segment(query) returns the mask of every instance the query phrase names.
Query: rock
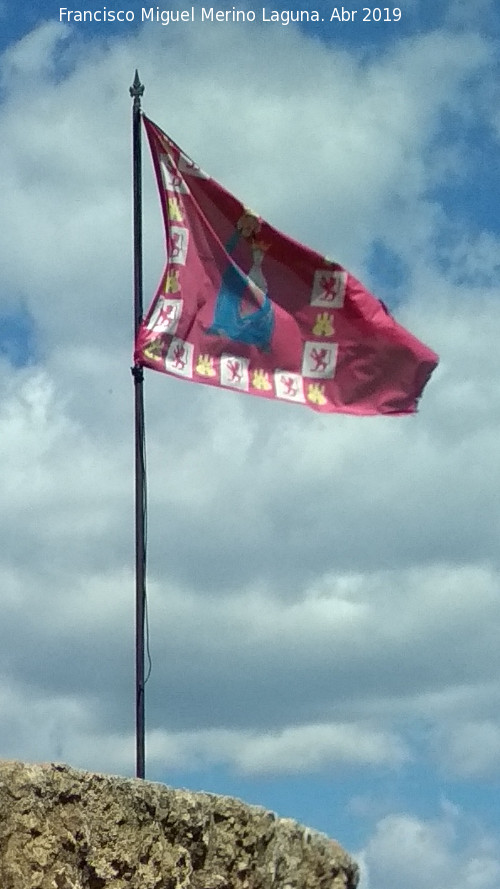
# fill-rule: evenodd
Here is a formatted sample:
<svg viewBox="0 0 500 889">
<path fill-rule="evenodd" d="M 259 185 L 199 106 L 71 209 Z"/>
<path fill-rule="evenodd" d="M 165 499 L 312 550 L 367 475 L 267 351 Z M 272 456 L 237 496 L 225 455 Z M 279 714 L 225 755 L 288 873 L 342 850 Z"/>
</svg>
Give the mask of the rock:
<svg viewBox="0 0 500 889">
<path fill-rule="evenodd" d="M 359 869 L 337 843 L 294 822 L 228 797 L 177 790 L 161 784 L 78 771 L 61 764 L 34 765 L 0 761 L 0 889 L 189 889 L 356 889 Z"/>
</svg>

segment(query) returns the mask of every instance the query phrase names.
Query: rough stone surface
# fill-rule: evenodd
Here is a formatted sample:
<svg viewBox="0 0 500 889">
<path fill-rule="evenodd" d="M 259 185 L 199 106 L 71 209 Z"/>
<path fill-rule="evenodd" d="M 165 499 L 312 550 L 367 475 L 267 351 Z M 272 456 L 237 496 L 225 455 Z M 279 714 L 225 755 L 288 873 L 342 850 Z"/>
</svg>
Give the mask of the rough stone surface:
<svg viewBox="0 0 500 889">
<path fill-rule="evenodd" d="M 14 762 L 0 762 L 0 889 L 188 889 L 337 889 L 357 889 L 358 867 L 335 841 L 264 810 L 227 797 L 171 789 L 163 785 L 78 771 L 63 765 L 30 765 Z"/>
</svg>

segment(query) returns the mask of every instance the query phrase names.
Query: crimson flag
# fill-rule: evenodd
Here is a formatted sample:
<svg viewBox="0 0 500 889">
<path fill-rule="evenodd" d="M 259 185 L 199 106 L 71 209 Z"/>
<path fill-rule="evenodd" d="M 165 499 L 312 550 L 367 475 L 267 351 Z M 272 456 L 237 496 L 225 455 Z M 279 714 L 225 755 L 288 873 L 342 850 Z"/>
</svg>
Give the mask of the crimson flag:
<svg viewBox="0 0 500 889">
<path fill-rule="evenodd" d="M 151 306 L 140 327 L 135 346 L 135 364 L 190 380 L 264 397 L 302 404 L 322 412 L 338 412 L 362 415 L 413 413 L 439 357 L 394 320 L 383 304 L 339 264 L 293 240 L 260 218 L 197 166 L 163 131 L 143 116 L 156 174 L 165 224 L 167 261 L 162 279 Z"/>
</svg>

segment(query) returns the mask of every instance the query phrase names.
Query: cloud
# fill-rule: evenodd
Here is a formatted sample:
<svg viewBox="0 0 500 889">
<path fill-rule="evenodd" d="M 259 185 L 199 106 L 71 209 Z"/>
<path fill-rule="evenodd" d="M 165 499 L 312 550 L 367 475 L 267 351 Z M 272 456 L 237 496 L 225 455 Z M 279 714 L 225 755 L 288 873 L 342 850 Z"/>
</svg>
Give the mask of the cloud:
<svg viewBox="0 0 500 889">
<path fill-rule="evenodd" d="M 320 726 L 312 725 L 296 728 L 288 728 L 276 735 L 269 735 L 249 741 L 238 754 L 236 762 L 243 771 L 252 774 L 308 773 L 333 765 L 365 765 L 395 768 L 408 758 L 408 753 L 400 739 L 391 733 L 373 729 L 367 725 L 345 724 Z"/>
<path fill-rule="evenodd" d="M 496 777 L 500 771 L 500 724 L 494 718 L 484 719 L 466 719 L 460 720 L 450 718 L 449 723 L 444 723 L 436 733 L 434 740 L 437 757 L 446 773 L 466 778 L 484 779 Z M 487 712 L 492 712 L 493 706 L 486 708 Z M 497 696 L 495 688 L 492 695 L 493 699 Z"/>
<path fill-rule="evenodd" d="M 46 76 L 52 74 L 54 70 L 55 55 L 59 48 L 62 41 L 69 37 L 69 30 L 65 25 L 55 21 L 47 21 L 34 29 L 15 43 L 10 45 L 3 54 L 2 63 L 3 78 L 18 78 L 25 85 L 27 80 L 34 76 Z M 0 6 L 0 15 L 3 10 Z"/>
<path fill-rule="evenodd" d="M 445 803 L 440 818 L 426 820 L 404 815 L 390 815 L 380 820 L 366 847 L 358 857 L 361 862 L 362 877 L 359 889 L 398 889 L 402 884 L 409 889 L 423 889 L 431 884 L 436 889 L 492 889 L 497 886 L 500 875 L 500 850 L 496 841 L 477 825 L 469 822 L 457 808 Z"/>
<path fill-rule="evenodd" d="M 368 584 L 363 577 L 324 580 L 321 588 L 293 602 L 249 591 L 240 598 L 196 595 L 170 589 L 166 597 L 155 584 L 150 587 L 150 618 L 153 670 L 148 689 L 148 727 L 157 740 L 149 754 L 153 763 L 193 763 L 211 761 L 204 751 L 216 736 L 217 761 L 249 773 L 314 772 L 324 764 L 346 762 L 395 768 L 406 762 L 415 738 L 405 727 L 421 717 L 442 734 L 471 710 L 460 691 L 470 689 L 471 699 L 483 683 L 483 707 L 495 709 L 495 687 L 487 688 L 498 645 L 498 632 L 493 622 L 489 639 L 483 633 L 471 647 L 471 623 L 481 627 L 494 620 L 495 598 L 489 577 L 465 573 L 462 585 L 442 571 L 429 576 L 409 577 L 382 575 Z M 85 717 L 80 730 L 89 739 L 83 763 L 97 762 L 108 746 L 102 727 L 112 736 L 126 729 L 127 710 L 124 706 L 132 661 L 131 617 L 133 580 L 130 572 L 105 570 L 98 561 L 98 574 L 82 574 L 83 560 L 76 571 L 63 573 L 59 564 L 41 565 L 35 581 L 29 570 L 22 576 L 3 573 L 12 595 L 5 605 L 3 665 L 19 690 L 18 699 L 34 700 L 47 709 L 52 696 L 63 702 L 73 700 Z M 74 762 L 85 753 L 77 731 L 66 728 L 65 755 Z M 441 743 L 437 757 L 432 736 L 427 740 L 428 753 L 441 762 L 447 748 Z M 496 755 L 484 738 L 483 757 Z M 4 743 L 12 743 L 5 722 Z M 448 770 L 458 758 L 446 756 Z M 169 733 L 163 727 L 168 713 Z M 131 740 L 125 745 L 132 756 Z"/>
</svg>

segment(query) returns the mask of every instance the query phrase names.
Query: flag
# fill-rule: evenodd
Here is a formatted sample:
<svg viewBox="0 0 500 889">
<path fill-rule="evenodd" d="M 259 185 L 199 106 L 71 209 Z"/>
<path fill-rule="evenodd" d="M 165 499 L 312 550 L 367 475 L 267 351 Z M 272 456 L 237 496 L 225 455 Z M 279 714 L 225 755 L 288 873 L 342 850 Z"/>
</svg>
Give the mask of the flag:
<svg viewBox="0 0 500 889">
<path fill-rule="evenodd" d="M 278 231 L 207 175 L 162 130 L 143 116 L 156 174 L 166 232 L 166 265 L 154 300 L 137 333 L 134 356 L 136 364 L 189 380 L 272 399 L 306 405 L 318 411 L 364 415 L 412 413 L 438 360 L 437 355 L 396 322 L 383 304 L 340 264 L 327 258 Z"/>
</svg>

